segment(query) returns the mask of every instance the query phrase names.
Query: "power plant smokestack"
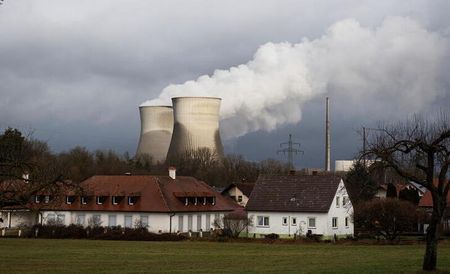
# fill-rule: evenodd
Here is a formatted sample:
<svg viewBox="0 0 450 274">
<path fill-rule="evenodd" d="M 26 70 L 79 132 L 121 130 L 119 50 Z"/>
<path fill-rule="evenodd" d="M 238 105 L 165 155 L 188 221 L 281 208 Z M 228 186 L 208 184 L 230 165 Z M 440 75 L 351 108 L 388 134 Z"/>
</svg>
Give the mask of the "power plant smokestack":
<svg viewBox="0 0 450 274">
<path fill-rule="evenodd" d="M 175 159 L 178 155 L 182 155 L 188 152 L 193 152 L 202 148 L 207 148 L 216 153 L 216 157 L 223 157 L 223 147 L 220 136 L 219 127 L 219 115 L 221 99 L 213 97 L 176 97 L 172 98 L 174 123 L 172 138 L 167 156 L 167 159 Z"/>
<path fill-rule="evenodd" d="M 325 133 L 326 137 L 325 144 L 325 171 L 329 171 L 331 170 L 330 165 L 330 128 L 329 109 L 329 99 L 330 98 L 326 97 L 326 120 Z"/>
<path fill-rule="evenodd" d="M 136 157 L 142 156 L 146 154 L 152 157 L 153 161 L 164 162 L 169 148 L 173 129 L 173 109 L 169 106 L 140 106 L 139 109 L 140 112 L 141 126 L 140 138 L 136 154 Z"/>
</svg>

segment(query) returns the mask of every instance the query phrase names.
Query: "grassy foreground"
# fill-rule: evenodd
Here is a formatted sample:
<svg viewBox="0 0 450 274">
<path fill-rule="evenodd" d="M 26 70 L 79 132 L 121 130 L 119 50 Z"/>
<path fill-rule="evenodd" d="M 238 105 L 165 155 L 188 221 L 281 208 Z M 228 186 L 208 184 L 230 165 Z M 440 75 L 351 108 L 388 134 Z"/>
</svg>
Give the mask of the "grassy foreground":
<svg viewBox="0 0 450 274">
<path fill-rule="evenodd" d="M 0 262 L 0 273 L 187 273 L 260 273 L 264 272 L 281 273 L 327 272 L 332 273 L 413 273 L 420 271 L 424 250 L 424 245 L 392 245 L 376 246 L 372 245 L 294 244 L 231 243 L 201 242 L 136 242 L 114 241 L 74 240 L 20 239 L 4 239 L 0 240 L 1 257 Z M 450 272 L 450 245 L 446 243 L 439 246 L 438 268 L 443 272 Z"/>
</svg>

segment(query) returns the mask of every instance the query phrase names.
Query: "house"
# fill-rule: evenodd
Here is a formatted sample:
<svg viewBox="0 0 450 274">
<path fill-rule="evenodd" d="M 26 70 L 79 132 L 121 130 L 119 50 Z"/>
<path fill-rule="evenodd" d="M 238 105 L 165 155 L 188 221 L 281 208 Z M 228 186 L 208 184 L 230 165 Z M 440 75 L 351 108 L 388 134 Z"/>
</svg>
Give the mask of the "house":
<svg viewBox="0 0 450 274">
<path fill-rule="evenodd" d="M 245 207 L 247 203 L 255 184 L 253 183 L 246 183 L 243 182 L 239 183 L 233 183 L 228 186 L 222 191 L 222 195 L 227 196 L 231 198 L 237 202 L 240 205 Z"/>
<path fill-rule="evenodd" d="M 10 227 L 17 226 L 21 223 L 32 225 L 36 223 L 54 223 L 66 225 L 75 224 L 86 226 L 91 225 L 131 227 L 142 226 L 147 227 L 150 232 L 185 232 L 210 231 L 214 226 L 214 220 L 236 209 L 237 205 L 219 194 L 207 184 L 192 177 L 178 176 L 173 172 L 172 176 L 151 176 L 147 175 L 133 176 L 129 175 L 117 176 L 94 176 L 89 178 L 81 183 L 81 191 L 65 190 L 63 200 L 52 202 L 54 198 L 44 193 L 34 196 L 28 208 L 17 209 L 7 208 L 2 210 L 2 217 Z M 39 212 L 37 220 L 29 213 L 39 206 Z"/>
<path fill-rule="evenodd" d="M 433 205 L 432 196 L 430 191 L 427 191 L 423 196 L 420 201 L 419 204 L 419 208 L 423 209 L 427 215 L 431 216 L 431 214 L 433 210 Z M 441 230 L 445 233 L 449 233 L 450 231 L 450 191 L 447 196 L 447 206 L 443 217 Z M 424 232 L 425 234 L 428 226 L 428 224 L 424 223 L 426 224 L 419 224 L 419 230 Z M 437 181 L 434 182 L 437 184 Z"/>
<path fill-rule="evenodd" d="M 249 234 L 261 235 L 275 233 L 281 236 L 287 236 L 312 234 L 320 235 L 324 238 L 341 237 L 354 234 L 354 226 L 352 220 L 353 208 L 342 179 L 334 175 L 291 175 L 287 176 L 271 175 L 259 176 L 246 207 L 249 218 L 253 219 L 252 225 L 249 229 Z"/>
</svg>

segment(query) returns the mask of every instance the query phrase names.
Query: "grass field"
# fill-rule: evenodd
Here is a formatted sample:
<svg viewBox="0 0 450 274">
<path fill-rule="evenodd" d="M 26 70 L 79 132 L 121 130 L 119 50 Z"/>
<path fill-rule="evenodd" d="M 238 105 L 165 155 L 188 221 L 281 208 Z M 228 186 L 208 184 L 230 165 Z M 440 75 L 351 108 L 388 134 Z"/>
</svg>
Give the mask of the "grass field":
<svg viewBox="0 0 450 274">
<path fill-rule="evenodd" d="M 0 242 L 1 257 L 0 262 L 0 273 L 187 273 L 260 273 L 264 272 L 277 273 L 321 272 L 336 273 L 413 273 L 420 271 L 424 249 L 424 245 L 360 245 L 328 244 L 274 244 L 252 243 L 183 242 L 136 242 L 81 240 L 12 239 L 2 238 Z M 439 250 L 438 267 L 442 272 L 450 273 L 450 244 L 440 244 Z"/>
</svg>

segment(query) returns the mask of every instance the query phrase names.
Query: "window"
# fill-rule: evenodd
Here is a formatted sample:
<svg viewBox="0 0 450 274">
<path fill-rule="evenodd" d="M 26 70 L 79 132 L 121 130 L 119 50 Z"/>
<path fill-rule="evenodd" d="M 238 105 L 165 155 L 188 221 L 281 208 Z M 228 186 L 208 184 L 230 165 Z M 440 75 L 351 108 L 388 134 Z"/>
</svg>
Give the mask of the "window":
<svg viewBox="0 0 450 274">
<path fill-rule="evenodd" d="M 269 217 L 267 216 L 257 216 L 257 225 L 259 226 L 263 226 L 268 227 L 269 225 Z"/>
<path fill-rule="evenodd" d="M 200 231 L 202 228 L 202 215 L 198 214 L 200 215 L 197 215 L 197 231 Z"/>
<path fill-rule="evenodd" d="M 103 196 L 96 196 L 96 204 L 100 205 L 103 204 L 104 200 Z"/>
<path fill-rule="evenodd" d="M 75 198 L 75 196 L 66 196 L 66 204 L 72 204 L 74 202 Z"/>
<path fill-rule="evenodd" d="M 348 197 L 347 196 L 343 196 L 343 202 L 342 200 L 343 206 L 346 206 L 348 202 Z"/>
<path fill-rule="evenodd" d="M 214 222 L 217 221 L 221 220 L 220 219 L 220 216 L 217 212 L 214 216 Z"/>
<path fill-rule="evenodd" d="M 112 196 L 112 204 L 114 205 L 118 205 L 120 200 L 121 199 L 117 196 Z"/>
<path fill-rule="evenodd" d="M 193 217 L 192 215 L 188 215 L 188 231 L 192 231 L 193 223 Z"/>
<path fill-rule="evenodd" d="M 76 220 L 76 224 L 79 225 L 84 226 L 85 224 L 85 215 L 83 214 L 79 214 L 78 216 L 77 214 Z"/>
<path fill-rule="evenodd" d="M 132 228 L 132 215 L 125 215 L 124 220 L 124 224 L 125 228 Z"/>
<path fill-rule="evenodd" d="M 86 203 L 87 205 L 88 200 L 86 196 L 81 196 L 81 204 L 85 205 Z"/>
<path fill-rule="evenodd" d="M 149 217 L 146 215 L 141 215 L 140 218 L 140 222 L 142 227 L 144 228 L 148 228 L 149 224 Z"/>
<path fill-rule="evenodd" d="M 133 196 L 129 196 L 128 199 L 128 205 L 134 205 L 136 203 L 137 199 L 137 197 Z"/>
<path fill-rule="evenodd" d="M 57 224 L 65 224 L 65 215 L 63 214 L 57 214 L 56 219 Z"/>
<path fill-rule="evenodd" d="M 349 217 L 345 217 L 345 226 L 348 227 L 349 225 Z"/>
<path fill-rule="evenodd" d="M 316 228 L 316 218 L 312 217 L 308 218 L 308 228 Z"/>
<path fill-rule="evenodd" d="M 293 217 L 291 220 L 291 224 L 292 226 L 296 226 L 297 225 L 297 221 L 296 217 Z"/>
<path fill-rule="evenodd" d="M 238 202 L 242 202 L 243 200 L 243 199 L 242 195 L 239 195 L 238 198 Z"/>
<path fill-rule="evenodd" d="M 108 218 L 108 226 L 111 227 L 116 226 L 116 215 L 109 215 Z"/>
<path fill-rule="evenodd" d="M 216 201 L 216 198 L 214 197 L 212 197 L 212 205 L 215 205 Z"/>
<path fill-rule="evenodd" d="M 340 207 L 340 198 L 338 195 L 336 198 L 336 207 Z"/>
<path fill-rule="evenodd" d="M 38 195 L 36 195 L 35 198 L 35 203 L 40 203 L 41 201 L 41 197 Z"/>
<path fill-rule="evenodd" d="M 288 222 L 287 217 L 283 217 L 282 220 L 282 225 L 286 226 L 287 224 L 288 226 Z"/>
<path fill-rule="evenodd" d="M 178 216 L 178 230 L 179 232 L 183 232 L 183 221 L 184 217 L 185 216 L 182 215 Z"/>
<path fill-rule="evenodd" d="M 211 226 L 211 223 L 210 214 L 206 214 L 205 228 L 206 230 L 210 230 Z"/>
<path fill-rule="evenodd" d="M 332 220 L 332 228 L 338 228 L 338 218 L 337 217 L 333 217 Z"/>
<path fill-rule="evenodd" d="M 49 195 L 45 195 L 44 199 L 44 203 L 48 204 L 50 202 L 51 198 Z"/>
<path fill-rule="evenodd" d="M 47 215 L 47 223 L 51 222 L 55 222 L 56 220 L 56 215 L 52 213 L 51 213 Z"/>
<path fill-rule="evenodd" d="M 101 215 L 93 215 L 92 218 L 92 225 L 95 226 L 100 226 L 102 222 L 101 219 Z"/>
</svg>

